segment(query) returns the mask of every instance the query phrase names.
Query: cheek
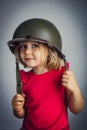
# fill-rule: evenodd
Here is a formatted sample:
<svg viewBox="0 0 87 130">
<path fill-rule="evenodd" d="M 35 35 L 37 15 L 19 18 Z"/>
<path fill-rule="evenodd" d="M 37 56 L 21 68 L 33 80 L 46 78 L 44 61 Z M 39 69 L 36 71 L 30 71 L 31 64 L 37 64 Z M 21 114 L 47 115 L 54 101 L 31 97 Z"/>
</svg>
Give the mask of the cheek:
<svg viewBox="0 0 87 130">
<path fill-rule="evenodd" d="M 41 55 L 42 54 L 38 53 L 36 54 L 36 58 L 38 61 L 41 60 Z"/>
<path fill-rule="evenodd" d="M 42 58 L 41 57 L 41 52 L 39 51 L 34 51 L 34 54 L 33 52 L 35 59 L 39 62 L 40 62 Z"/>
<path fill-rule="evenodd" d="M 38 55 L 38 59 L 40 63 L 45 65 L 47 60 L 47 53 L 43 52 L 42 53 Z"/>
</svg>

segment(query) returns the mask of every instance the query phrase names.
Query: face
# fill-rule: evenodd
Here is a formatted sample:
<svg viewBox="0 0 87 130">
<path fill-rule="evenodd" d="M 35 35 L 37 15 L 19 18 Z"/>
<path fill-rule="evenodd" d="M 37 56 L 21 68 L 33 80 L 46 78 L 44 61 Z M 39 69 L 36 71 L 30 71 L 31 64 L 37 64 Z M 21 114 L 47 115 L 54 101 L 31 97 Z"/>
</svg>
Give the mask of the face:
<svg viewBox="0 0 87 130">
<path fill-rule="evenodd" d="M 47 52 L 46 54 L 47 50 L 46 47 L 43 46 L 43 45 L 36 42 L 24 42 L 20 44 L 20 55 L 19 53 L 21 61 L 28 67 L 33 68 L 37 68 L 43 66 L 44 66 L 44 62 L 47 57 Z M 45 48 L 45 51 L 42 49 Z"/>
</svg>

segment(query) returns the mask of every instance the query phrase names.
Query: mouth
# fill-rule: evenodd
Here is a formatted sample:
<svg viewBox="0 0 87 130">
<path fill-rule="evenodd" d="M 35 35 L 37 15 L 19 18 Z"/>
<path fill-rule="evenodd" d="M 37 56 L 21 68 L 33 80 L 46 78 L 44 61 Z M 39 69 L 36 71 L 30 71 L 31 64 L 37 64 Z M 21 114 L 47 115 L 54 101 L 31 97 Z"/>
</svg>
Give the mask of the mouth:
<svg viewBox="0 0 87 130">
<path fill-rule="evenodd" d="M 34 58 L 25 58 L 26 61 L 30 61 L 35 59 Z"/>
</svg>

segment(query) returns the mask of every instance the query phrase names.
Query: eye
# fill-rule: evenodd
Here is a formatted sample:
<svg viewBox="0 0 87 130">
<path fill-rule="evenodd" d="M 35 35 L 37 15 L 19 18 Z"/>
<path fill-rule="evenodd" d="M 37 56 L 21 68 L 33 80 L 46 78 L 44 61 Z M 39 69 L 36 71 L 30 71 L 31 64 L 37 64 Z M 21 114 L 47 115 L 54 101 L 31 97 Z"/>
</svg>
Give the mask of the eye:
<svg viewBox="0 0 87 130">
<path fill-rule="evenodd" d="M 26 49 L 28 47 L 25 45 L 21 45 L 20 48 L 22 50 Z"/>
<path fill-rule="evenodd" d="M 37 44 L 32 44 L 32 48 L 38 48 L 40 46 Z"/>
</svg>

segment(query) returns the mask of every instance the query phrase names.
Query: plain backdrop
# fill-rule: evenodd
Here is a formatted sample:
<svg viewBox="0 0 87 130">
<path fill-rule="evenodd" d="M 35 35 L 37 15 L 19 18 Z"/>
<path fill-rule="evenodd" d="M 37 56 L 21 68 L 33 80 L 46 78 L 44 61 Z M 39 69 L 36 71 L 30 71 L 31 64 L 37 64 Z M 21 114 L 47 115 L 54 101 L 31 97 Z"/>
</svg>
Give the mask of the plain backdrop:
<svg viewBox="0 0 87 130">
<path fill-rule="evenodd" d="M 11 101 L 16 92 L 16 86 L 15 65 L 15 59 L 11 52 L 10 51 L 7 45 L 7 41 L 11 40 L 14 32 L 16 28 L 19 24 L 25 20 L 32 18 L 43 18 L 49 20 L 54 23 L 57 28 L 58 28 L 60 32 L 62 37 L 63 47 L 63 52 L 66 56 L 67 59 L 70 63 L 70 67 L 71 69 L 74 73 L 81 89 L 86 105 L 82 112 L 80 114 L 76 115 L 72 114 L 69 110 L 69 121 L 71 129 L 72 130 L 87 130 L 87 101 L 87 68 L 86 70 L 87 64 L 87 56 L 86 58 L 87 53 L 86 48 L 87 50 L 87 4 L 86 0 L 0 0 L 0 130 L 19 130 L 19 127 L 20 129 L 22 123 L 22 119 L 18 119 L 13 115 L 12 110 Z"/>
</svg>

